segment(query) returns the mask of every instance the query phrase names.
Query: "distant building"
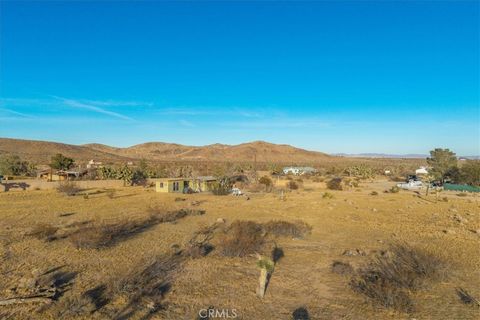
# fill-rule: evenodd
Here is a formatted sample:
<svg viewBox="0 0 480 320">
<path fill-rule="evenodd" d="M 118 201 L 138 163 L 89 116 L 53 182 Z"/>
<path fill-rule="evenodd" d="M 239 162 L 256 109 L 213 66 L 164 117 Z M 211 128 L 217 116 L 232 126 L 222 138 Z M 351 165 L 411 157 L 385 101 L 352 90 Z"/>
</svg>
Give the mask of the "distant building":
<svg viewBox="0 0 480 320">
<path fill-rule="evenodd" d="M 89 161 L 86 166 L 87 169 L 91 169 L 98 168 L 102 167 L 102 162 L 96 161 L 92 159 L 92 160 Z"/>
<path fill-rule="evenodd" d="M 415 171 L 415 174 L 418 175 L 423 175 L 428 174 L 428 171 L 426 167 L 423 166 L 421 167 Z"/>
<path fill-rule="evenodd" d="M 87 170 L 78 170 L 80 171 L 72 170 L 56 170 L 46 169 L 48 170 L 43 170 L 37 173 L 37 178 L 42 179 L 48 181 L 62 181 L 74 179 L 78 179 L 80 177 L 84 176 L 87 172 Z"/>
<path fill-rule="evenodd" d="M 156 192 L 177 193 L 202 192 L 211 191 L 213 184 L 218 180 L 212 176 L 200 176 L 202 177 L 190 178 L 169 178 L 155 179 Z"/>
<path fill-rule="evenodd" d="M 290 174 L 296 175 L 311 174 L 317 172 L 317 170 L 311 167 L 287 167 L 283 168 L 283 173 L 287 175 Z"/>
</svg>

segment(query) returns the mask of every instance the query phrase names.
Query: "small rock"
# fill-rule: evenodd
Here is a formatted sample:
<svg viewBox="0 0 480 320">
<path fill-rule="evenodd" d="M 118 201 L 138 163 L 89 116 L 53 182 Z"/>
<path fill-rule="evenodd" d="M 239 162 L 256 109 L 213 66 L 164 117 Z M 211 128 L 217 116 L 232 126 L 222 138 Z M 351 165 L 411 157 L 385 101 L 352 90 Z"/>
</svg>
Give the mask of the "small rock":
<svg viewBox="0 0 480 320">
<path fill-rule="evenodd" d="M 225 219 L 221 218 L 219 218 L 215 221 L 218 223 L 225 223 Z"/>
<path fill-rule="evenodd" d="M 179 245 L 177 244 L 172 244 L 170 247 L 172 254 L 179 254 L 181 251 L 181 249 Z"/>
<path fill-rule="evenodd" d="M 468 223 L 468 220 L 464 218 L 460 215 L 459 214 L 455 214 L 453 218 L 454 218 L 454 220 L 460 223 Z"/>
<path fill-rule="evenodd" d="M 455 231 L 450 229 L 446 229 L 441 231 L 444 233 L 447 234 L 455 234 Z"/>
<path fill-rule="evenodd" d="M 372 212 L 378 212 L 378 211 L 375 207 L 374 209 L 373 207 Z"/>
</svg>

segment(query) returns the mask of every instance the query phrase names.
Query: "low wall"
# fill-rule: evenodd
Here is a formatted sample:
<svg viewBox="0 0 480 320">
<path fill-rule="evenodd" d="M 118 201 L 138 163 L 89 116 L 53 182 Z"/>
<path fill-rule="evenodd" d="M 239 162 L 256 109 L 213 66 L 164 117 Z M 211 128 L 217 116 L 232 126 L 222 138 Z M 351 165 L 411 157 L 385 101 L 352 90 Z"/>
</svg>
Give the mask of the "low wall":
<svg viewBox="0 0 480 320">
<path fill-rule="evenodd" d="M 0 186 L 0 192 L 4 191 L 27 190 L 44 190 L 55 189 L 61 183 L 57 181 L 53 182 L 48 182 L 43 180 L 31 179 L 27 179 L 25 180 L 12 180 L 7 182 L 3 180 L 2 186 Z M 75 181 L 75 184 L 79 187 L 83 189 L 98 188 L 116 188 L 125 186 L 123 180 L 81 180 L 79 181 Z"/>
</svg>

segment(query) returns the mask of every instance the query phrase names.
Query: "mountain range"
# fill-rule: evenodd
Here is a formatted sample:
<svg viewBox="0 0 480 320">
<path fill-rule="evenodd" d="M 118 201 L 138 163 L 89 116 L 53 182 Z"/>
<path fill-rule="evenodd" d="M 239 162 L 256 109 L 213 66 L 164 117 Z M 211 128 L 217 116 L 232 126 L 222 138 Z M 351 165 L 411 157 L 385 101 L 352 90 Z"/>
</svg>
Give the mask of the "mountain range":
<svg viewBox="0 0 480 320">
<path fill-rule="evenodd" d="M 75 145 L 53 142 L 4 138 L 0 138 L 0 154 L 13 154 L 18 155 L 23 159 L 40 163 L 48 163 L 53 155 L 59 153 L 79 161 L 86 161 L 91 160 L 109 162 L 122 162 L 143 159 L 154 161 L 226 161 L 249 162 L 255 161 L 262 162 L 284 162 L 301 163 L 322 161 L 333 157 L 321 152 L 310 151 L 283 144 L 274 144 L 262 141 L 257 141 L 235 145 L 217 144 L 202 146 L 187 146 L 173 143 L 153 142 L 145 143 L 123 148 L 119 148 L 96 143 L 81 145 Z"/>
</svg>

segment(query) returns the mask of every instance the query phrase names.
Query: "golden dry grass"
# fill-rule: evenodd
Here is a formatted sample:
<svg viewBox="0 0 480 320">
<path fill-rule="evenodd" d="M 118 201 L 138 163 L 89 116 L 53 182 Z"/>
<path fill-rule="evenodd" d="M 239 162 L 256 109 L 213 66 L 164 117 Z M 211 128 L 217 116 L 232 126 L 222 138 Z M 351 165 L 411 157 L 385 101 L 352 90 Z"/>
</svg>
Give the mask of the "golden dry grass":
<svg viewBox="0 0 480 320">
<path fill-rule="evenodd" d="M 24 282 L 52 268 L 61 267 L 64 271 L 76 274 L 71 286 L 50 307 L 31 304 L 0 307 L 0 318 L 21 319 L 108 319 L 129 302 L 124 296 L 111 294 L 105 290 L 108 302 L 94 313 L 64 313 L 71 301 L 83 301 L 84 293 L 103 285 L 108 287 L 132 275 L 132 271 L 156 257 L 172 254 L 172 248 L 185 248 L 195 231 L 216 222 L 218 218 L 224 218 L 228 224 L 236 220 L 248 220 L 264 223 L 273 220 L 294 222 L 299 219 L 312 226 L 311 234 L 302 239 L 282 237 L 275 240 L 277 246 L 283 249 L 284 255 L 277 263 L 263 300 L 257 298 L 255 292 L 259 274 L 255 257 L 231 258 L 221 256 L 214 251 L 205 257 L 184 260 L 170 280 L 169 289 L 163 294 L 162 307 L 151 315 L 151 319 L 196 319 L 199 309 L 210 307 L 236 309 L 239 319 L 291 319 L 292 311 L 301 307 L 307 308 L 311 319 L 474 319 L 480 314 L 478 307 L 462 303 L 455 289 L 462 288 L 478 299 L 480 295 L 480 235 L 474 231 L 480 229 L 479 197 L 458 197 L 454 194 L 442 193 L 449 200 L 436 202 L 434 196 L 424 199 L 411 192 L 382 193 L 393 184 L 383 181 L 361 184 L 357 190 L 329 191 L 334 198 L 323 198 L 325 183 L 307 181 L 301 189 L 286 193 L 285 200 L 274 192 L 251 194 L 250 198 L 202 194 L 182 195 L 187 201 L 175 202 L 176 194 L 161 194 L 139 187 L 119 188 L 113 200 L 105 193 L 93 193 L 87 200 L 80 196 L 67 197 L 54 191 L 19 191 L 0 194 L 0 296 L 4 298 L 16 295 L 10 288 L 17 287 L 17 295 Z M 387 249 L 391 242 L 402 242 L 421 247 L 449 264 L 448 278 L 428 283 L 412 295 L 414 311 L 408 314 L 372 305 L 349 287 L 350 276 L 332 272 L 332 262 L 340 260 L 359 269 L 377 252 Z M 64 236 L 87 224 L 110 224 L 127 219 L 146 219 L 150 208 L 176 210 L 189 207 L 206 210 L 206 214 L 186 217 L 174 223 L 159 224 L 111 247 L 100 249 L 76 249 Z M 29 236 L 38 224 L 47 224 L 58 229 L 55 234 L 57 239 L 48 242 Z M 142 314 L 135 314 L 131 319 L 140 319 Z M 192 206 L 193 201 L 200 201 L 200 206 Z M 372 191 L 378 192 L 377 196 L 370 196 Z M 342 255 L 346 251 L 353 255 Z"/>
</svg>

